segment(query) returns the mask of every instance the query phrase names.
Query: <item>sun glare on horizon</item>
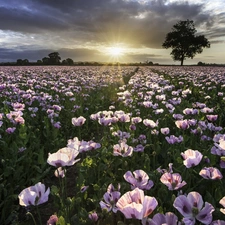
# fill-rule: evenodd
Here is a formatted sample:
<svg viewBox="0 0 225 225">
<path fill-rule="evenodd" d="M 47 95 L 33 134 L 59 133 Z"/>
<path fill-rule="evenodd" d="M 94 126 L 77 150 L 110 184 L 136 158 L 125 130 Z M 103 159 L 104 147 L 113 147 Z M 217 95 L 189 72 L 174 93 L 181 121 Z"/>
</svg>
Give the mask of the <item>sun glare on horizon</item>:
<svg viewBox="0 0 225 225">
<path fill-rule="evenodd" d="M 123 55 L 124 53 L 124 49 L 120 47 L 114 46 L 115 47 L 110 47 L 108 48 L 108 52 L 107 53 L 113 57 L 118 57 Z"/>
</svg>

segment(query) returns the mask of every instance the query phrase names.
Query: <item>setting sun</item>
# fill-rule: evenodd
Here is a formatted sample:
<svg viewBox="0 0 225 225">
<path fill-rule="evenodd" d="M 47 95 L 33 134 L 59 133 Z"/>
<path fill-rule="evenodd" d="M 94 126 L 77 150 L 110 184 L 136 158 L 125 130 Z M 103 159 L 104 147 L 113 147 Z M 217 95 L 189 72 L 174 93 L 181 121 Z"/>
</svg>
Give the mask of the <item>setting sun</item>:
<svg viewBox="0 0 225 225">
<path fill-rule="evenodd" d="M 115 57 L 118 56 L 124 55 L 123 54 L 123 48 L 119 47 L 110 47 L 108 50 L 108 54 Z"/>
</svg>

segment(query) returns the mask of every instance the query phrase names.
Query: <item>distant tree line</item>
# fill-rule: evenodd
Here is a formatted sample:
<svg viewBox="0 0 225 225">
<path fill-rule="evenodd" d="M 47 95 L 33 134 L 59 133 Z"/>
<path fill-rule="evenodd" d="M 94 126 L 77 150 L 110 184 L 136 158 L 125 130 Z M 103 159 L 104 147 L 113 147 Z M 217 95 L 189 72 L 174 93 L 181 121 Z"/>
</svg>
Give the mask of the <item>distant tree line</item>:
<svg viewBox="0 0 225 225">
<path fill-rule="evenodd" d="M 49 56 L 47 57 L 42 58 L 42 60 L 37 60 L 36 64 L 39 65 L 73 65 L 74 63 L 74 61 L 70 58 L 69 58 L 62 60 L 62 63 L 61 60 L 60 62 L 61 58 L 58 52 L 53 52 L 47 55 Z M 16 64 L 19 65 L 28 65 L 33 64 L 35 63 L 30 63 L 28 59 L 17 59 L 17 60 Z"/>
<path fill-rule="evenodd" d="M 126 63 L 112 62 L 108 63 L 94 62 L 84 62 L 80 61 L 78 62 L 74 62 L 73 59 L 69 58 L 67 58 L 61 61 L 61 58 L 59 53 L 57 52 L 53 52 L 48 54 L 48 57 L 43 57 L 40 61 L 40 59 L 35 62 L 31 62 L 27 59 L 17 59 L 17 61 L 15 62 L 4 62 L 0 63 L 0 65 L 7 66 L 15 66 L 42 65 L 55 65 L 80 66 L 104 66 L 102 65 L 114 66 L 118 65 L 123 66 L 142 66 L 146 65 L 148 66 L 159 65 L 158 63 L 154 63 L 148 60 L 144 62 Z"/>
<path fill-rule="evenodd" d="M 197 63 L 197 66 L 220 66 L 224 67 L 225 65 L 225 64 L 221 64 L 211 63 L 205 63 L 200 61 L 200 62 Z"/>
<path fill-rule="evenodd" d="M 53 52 L 47 55 L 49 56 L 47 57 L 42 58 L 42 60 L 37 60 L 36 65 L 70 65 L 68 66 L 75 65 L 103 65 L 106 63 L 90 62 L 78 62 L 76 63 L 72 60 L 74 59 L 69 58 L 62 60 L 62 62 L 61 63 L 61 58 L 58 52 Z M 25 60 L 19 59 L 18 58 L 16 64 L 19 65 L 29 65 L 31 64 L 28 59 L 23 59 Z M 147 65 L 154 65 L 154 63 L 148 60 L 143 63 L 142 62 L 136 63 L 131 63 L 128 65 L 140 65 L 142 64 Z M 115 63 L 107 63 L 110 65 L 115 65 L 120 64 L 121 66 L 121 63 L 117 62 Z"/>
</svg>

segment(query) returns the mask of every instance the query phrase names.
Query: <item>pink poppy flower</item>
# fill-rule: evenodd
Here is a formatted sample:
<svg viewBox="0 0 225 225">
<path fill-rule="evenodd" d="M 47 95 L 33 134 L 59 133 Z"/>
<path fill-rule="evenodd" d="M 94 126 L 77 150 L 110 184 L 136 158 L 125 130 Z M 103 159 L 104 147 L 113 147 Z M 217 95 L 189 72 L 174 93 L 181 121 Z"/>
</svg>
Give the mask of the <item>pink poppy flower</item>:
<svg viewBox="0 0 225 225">
<path fill-rule="evenodd" d="M 188 168 L 198 165 L 202 159 L 203 155 L 199 152 L 200 151 L 194 150 L 189 149 L 187 150 L 183 153 L 182 151 L 181 156 L 183 157 L 184 161 L 183 160 L 184 165 Z"/>
<path fill-rule="evenodd" d="M 180 114 L 173 114 L 173 118 L 177 120 L 182 120 L 184 116 Z"/>
<path fill-rule="evenodd" d="M 17 103 L 12 103 L 12 106 L 15 111 L 23 111 L 25 107 L 25 104 L 20 103 L 16 102 Z"/>
<path fill-rule="evenodd" d="M 129 127 L 129 129 L 133 131 L 136 130 L 136 126 L 133 124 L 132 123 Z"/>
<path fill-rule="evenodd" d="M 75 150 L 79 151 L 80 143 L 79 139 L 76 137 L 72 138 L 74 139 L 69 139 L 67 142 L 67 147 L 70 148 L 77 149 Z"/>
<path fill-rule="evenodd" d="M 181 188 L 188 183 L 184 182 L 186 181 L 182 181 L 182 178 L 180 174 L 178 173 L 169 173 L 167 172 L 165 173 L 161 176 L 160 181 L 167 186 L 169 190 L 177 190 Z"/>
<path fill-rule="evenodd" d="M 205 107 L 201 109 L 201 112 L 204 113 L 213 113 L 214 109 L 213 111 L 213 108 L 211 108 Z"/>
<path fill-rule="evenodd" d="M 58 222 L 58 217 L 55 215 L 51 215 L 48 221 L 47 220 L 47 225 L 56 225 L 57 220 Z"/>
<path fill-rule="evenodd" d="M 113 155 L 115 156 L 119 156 L 119 155 L 123 157 L 131 156 L 133 152 L 133 147 L 129 146 L 123 141 L 122 142 L 113 146 Z"/>
<path fill-rule="evenodd" d="M 60 121 L 56 122 L 53 122 L 53 126 L 58 129 L 62 128 L 61 127 L 61 125 Z"/>
<path fill-rule="evenodd" d="M 157 200 L 153 197 L 147 196 L 144 195 L 144 191 L 138 188 L 136 188 L 132 191 L 130 191 L 124 194 L 118 201 L 116 205 L 118 208 L 124 215 L 127 219 L 131 219 L 132 218 L 136 219 L 141 220 L 146 217 L 150 215 L 157 206 L 158 204 Z"/>
<path fill-rule="evenodd" d="M 79 153 L 79 151 L 78 150 L 66 147 L 65 147 L 61 149 L 60 149 L 56 152 L 52 154 L 49 153 L 48 159 L 47 160 L 48 164 L 49 164 L 56 167 L 68 166 L 72 166 L 73 165 L 81 159 L 79 159 L 75 160 L 75 159 Z"/>
<path fill-rule="evenodd" d="M 130 122 L 130 115 L 123 113 L 122 114 L 118 113 L 117 115 L 116 113 L 116 116 L 120 122 Z"/>
<path fill-rule="evenodd" d="M 197 120 L 195 119 L 189 119 L 187 120 L 190 127 L 191 126 L 195 126 L 197 124 Z"/>
<path fill-rule="evenodd" d="M 117 210 L 116 204 L 121 194 L 120 192 L 116 191 L 110 193 L 108 192 L 106 192 L 103 197 L 104 199 L 105 200 L 100 202 L 100 207 L 101 205 L 102 210 L 107 210 L 108 212 L 112 210 L 115 214 L 116 213 L 118 209 Z"/>
<path fill-rule="evenodd" d="M 179 143 L 183 141 L 183 137 L 181 135 L 178 137 L 177 137 L 173 135 L 169 135 L 171 136 L 166 136 L 165 138 L 168 143 L 170 144 L 174 144 Z"/>
<path fill-rule="evenodd" d="M 217 120 L 218 116 L 219 115 L 206 115 L 206 117 L 209 121 L 214 122 Z"/>
<path fill-rule="evenodd" d="M 172 166 L 173 168 L 173 163 L 169 163 L 168 167 L 170 168 L 166 169 L 161 169 L 161 167 L 157 168 L 157 171 L 162 174 L 167 173 L 173 173 L 173 169 Z"/>
<path fill-rule="evenodd" d="M 88 215 L 88 216 L 91 221 L 96 222 L 98 220 L 98 216 L 96 212 L 93 212 Z"/>
<path fill-rule="evenodd" d="M 194 115 L 198 114 L 198 109 L 188 108 L 187 108 L 183 110 L 183 113 L 186 115 Z"/>
<path fill-rule="evenodd" d="M 178 128 L 181 129 L 185 130 L 189 128 L 189 125 L 188 120 L 177 120 L 175 123 Z"/>
<path fill-rule="evenodd" d="M 170 129 L 167 127 L 163 128 L 160 129 L 160 130 L 162 134 L 167 135 L 170 133 Z"/>
<path fill-rule="evenodd" d="M 153 107 L 153 103 L 150 101 L 145 101 L 141 104 L 145 105 L 143 106 L 147 108 Z"/>
<path fill-rule="evenodd" d="M 143 145 L 139 144 L 137 146 L 133 148 L 133 151 L 136 152 L 144 152 L 145 147 Z"/>
<path fill-rule="evenodd" d="M 154 215 L 152 219 L 148 218 L 146 218 L 142 219 L 142 225 L 177 225 L 178 223 L 178 218 L 175 214 L 171 212 L 167 212 L 165 215 L 163 214 L 158 213 Z"/>
<path fill-rule="evenodd" d="M 80 140 L 76 137 L 72 138 L 74 139 L 70 139 L 66 142 L 68 143 L 67 146 L 68 148 L 72 148 L 80 152 L 84 152 L 97 149 L 101 147 L 101 144 L 99 143 L 97 143 L 93 141 L 92 140 L 87 142 L 88 141 L 81 140 L 83 141 L 78 141 Z"/>
<path fill-rule="evenodd" d="M 112 192 L 116 191 L 120 191 L 121 186 L 119 185 L 121 184 L 118 184 L 117 189 L 112 185 L 114 184 L 110 184 L 107 189 L 107 192 L 111 193 Z"/>
<path fill-rule="evenodd" d="M 102 210 L 106 210 L 108 212 L 112 210 L 115 214 L 116 213 L 118 209 L 116 205 L 117 202 L 121 195 L 120 190 L 119 192 L 120 188 L 120 185 L 118 185 L 118 191 L 116 190 L 112 184 L 110 184 L 107 189 L 107 192 L 104 194 L 103 199 L 104 197 L 104 201 L 101 201 L 100 204 Z"/>
<path fill-rule="evenodd" d="M 144 119 L 143 122 L 144 125 L 150 128 L 154 128 L 158 126 L 158 122 L 155 123 L 153 120 L 148 119 Z"/>
<path fill-rule="evenodd" d="M 19 204 L 22 206 L 37 205 L 39 205 L 48 201 L 48 197 L 50 192 L 50 189 L 45 190 L 45 185 L 40 182 L 32 186 L 31 186 L 23 190 L 18 196 L 19 200 Z"/>
<path fill-rule="evenodd" d="M 103 118 L 99 118 L 98 120 L 99 124 L 106 126 L 110 126 L 112 122 L 112 118 L 104 117 Z"/>
<path fill-rule="evenodd" d="M 220 140 L 215 140 L 216 138 L 214 138 L 214 146 L 211 148 L 211 153 L 215 155 L 224 156 L 225 154 L 225 139 L 224 139 L 225 137 L 221 136 L 223 137 L 219 137 L 218 139 Z M 219 142 L 219 144 L 217 143 L 215 142 Z"/>
<path fill-rule="evenodd" d="M 82 116 L 81 116 L 77 118 L 76 117 L 72 118 L 72 124 L 75 126 L 81 126 L 85 123 L 86 119 Z"/>
<path fill-rule="evenodd" d="M 142 118 L 138 117 L 133 117 L 131 120 L 133 124 L 136 124 L 142 122 Z"/>
<path fill-rule="evenodd" d="M 127 132 L 123 132 L 119 130 L 114 132 L 113 131 L 112 135 L 120 138 L 120 140 L 127 139 L 129 139 L 131 135 L 131 134 Z"/>
<path fill-rule="evenodd" d="M 210 203 L 206 202 L 204 207 L 203 208 L 204 203 L 201 195 L 197 192 L 190 192 L 187 196 L 185 195 L 181 195 L 176 198 L 173 204 L 173 205 L 184 217 L 183 222 L 186 224 L 191 225 L 195 225 L 196 220 L 197 220 L 204 224 L 210 224 L 212 221 L 212 213 L 215 209 L 214 208 Z"/>
<path fill-rule="evenodd" d="M 124 179 L 131 184 L 131 189 L 133 189 L 137 187 L 140 189 L 145 190 L 150 190 L 153 186 L 154 185 L 153 181 L 149 180 L 149 176 L 142 170 L 135 170 L 132 175 L 131 171 L 127 171 L 124 175 Z"/>
<path fill-rule="evenodd" d="M 16 124 L 24 124 L 25 122 L 24 118 L 20 116 L 19 116 L 14 119 L 14 120 Z"/>
<path fill-rule="evenodd" d="M 221 212 L 224 214 L 225 214 L 225 195 L 219 202 L 224 208 L 221 208 L 220 211 Z"/>
<path fill-rule="evenodd" d="M 61 111 L 62 107 L 58 105 L 53 105 L 52 108 L 57 111 Z"/>
<path fill-rule="evenodd" d="M 213 180 L 218 179 L 222 179 L 223 177 L 221 173 L 217 168 L 209 167 L 204 167 L 199 173 L 199 175 L 203 177 L 205 179 L 209 179 Z"/>
<path fill-rule="evenodd" d="M 89 187 L 90 186 L 82 186 L 80 190 L 81 193 L 85 192 Z"/>
<path fill-rule="evenodd" d="M 55 170 L 54 174 L 57 178 L 58 177 L 64 178 L 65 177 L 66 169 L 61 168 L 63 167 L 59 167 Z"/>
<path fill-rule="evenodd" d="M 17 127 L 9 127 L 6 129 L 6 133 L 11 134 L 15 132 L 16 128 Z"/>
<path fill-rule="evenodd" d="M 20 117 L 21 117 L 23 116 L 23 112 L 21 111 L 10 111 L 10 113 L 6 114 L 6 117 L 12 122 L 13 122 L 15 118 Z"/>
<path fill-rule="evenodd" d="M 225 225 L 225 221 L 223 220 L 217 220 L 213 221 L 210 225 Z"/>
</svg>

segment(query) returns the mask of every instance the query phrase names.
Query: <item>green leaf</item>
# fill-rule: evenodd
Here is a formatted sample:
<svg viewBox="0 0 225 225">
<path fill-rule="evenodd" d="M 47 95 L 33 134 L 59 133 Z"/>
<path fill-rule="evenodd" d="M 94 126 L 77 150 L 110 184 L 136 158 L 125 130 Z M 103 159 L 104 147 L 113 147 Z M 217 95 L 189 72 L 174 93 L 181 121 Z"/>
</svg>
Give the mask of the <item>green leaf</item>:
<svg viewBox="0 0 225 225">
<path fill-rule="evenodd" d="M 225 161 L 225 156 L 221 156 L 223 157 L 219 158 L 223 161 Z"/>
<path fill-rule="evenodd" d="M 57 186 L 53 185 L 51 187 L 51 192 L 54 196 L 55 195 L 59 193 L 59 188 Z"/>
<path fill-rule="evenodd" d="M 22 139 L 26 139 L 27 137 L 27 132 L 26 134 L 27 129 L 25 125 L 24 124 L 20 126 L 19 131 L 19 137 Z"/>
<path fill-rule="evenodd" d="M 66 221 L 65 220 L 61 215 L 56 223 L 56 225 L 66 225 Z"/>
<path fill-rule="evenodd" d="M 95 191 L 99 191 L 100 190 L 100 186 L 98 184 L 94 184 L 93 187 Z"/>
<path fill-rule="evenodd" d="M 126 224 L 121 221 L 119 221 L 118 220 L 117 225 L 124 225 Z"/>
<path fill-rule="evenodd" d="M 46 161 L 44 157 L 44 152 L 41 148 L 38 155 L 38 163 L 41 164 L 45 163 Z"/>
</svg>

